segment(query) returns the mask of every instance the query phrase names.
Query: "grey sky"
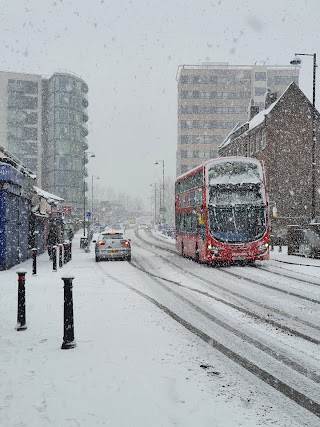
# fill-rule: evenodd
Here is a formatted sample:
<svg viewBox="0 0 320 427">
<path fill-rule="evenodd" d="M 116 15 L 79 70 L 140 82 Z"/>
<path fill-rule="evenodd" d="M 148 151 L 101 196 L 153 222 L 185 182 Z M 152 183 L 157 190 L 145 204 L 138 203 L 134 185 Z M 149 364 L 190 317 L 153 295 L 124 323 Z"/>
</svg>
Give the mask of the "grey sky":
<svg viewBox="0 0 320 427">
<path fill-rule="evenodd" d="M 100 180 L 95 183 L 96 189 L 111 185 L 116 191 L 124 191 L 133 196 L 141 195 L 145 199 L 151 192 L 150 184 L 162 176 L 161 166 L 154 166 L 155 159 L 165 159 L 165 174 L 175 178 L 175 163 L 177 124 L 177 84 L 175 80 L 178 64 L 199 64 L 205 61 L 226 62 L 243 65 L 265 60 L 267 64 L 287 65 L 296 52 L 319 54 L 318 61 L 320 65 L 319 36 L 320 4 L 318 0 L 270 0 L 266 2 L 249 0 L 134 0 L 130 1 L 118 0 L 0 0 L 0 44 L 1 70 L 45 74 L 49 75 L 60 69 L 69 70 L 81 76 L 89 84 L 89 150 L 95 152 L 96 158 L 89 163 L 89 175 L 99 175 Z M 312 58 L 303 57 L 300 86 L 310 99 L 312 95 Z M 317 105 L 320 106 L 320 76 L 317 72 Z"/>
</svg>

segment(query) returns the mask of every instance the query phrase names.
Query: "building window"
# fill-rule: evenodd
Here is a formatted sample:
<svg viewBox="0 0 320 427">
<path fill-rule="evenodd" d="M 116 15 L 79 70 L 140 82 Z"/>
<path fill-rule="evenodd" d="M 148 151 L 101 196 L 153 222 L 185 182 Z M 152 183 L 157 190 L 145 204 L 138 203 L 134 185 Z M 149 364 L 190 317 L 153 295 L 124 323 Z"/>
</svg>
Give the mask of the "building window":
<svg viewBox="0 0 320 427">
<path fill-rule="evenodd" d="M 255 81 L 266 81 L 266 72 L 256 72 L 255 75 Z"/>
<path fill-rule="evenodd" d="M 298 78 L 295 76 L 279 76 L 276 75 L 268 77 L 268 85 L 289 85 L 293 80 L 297 85 L 298 83 Z"/>
<path fill-rule="evenodd" d="M 253 155 L 254 151 L 254 143 L 253 136 L 250 136 L 249 141 L 249 151 L 250 155 Z"/>
<path fill-rule="evenodd" d="M 8 89 L 10 92 L 14 91 L 15 92 L 19 92 L 23 94 L 37 94 L 38 92 L 38 83 L 33 81 L 15 80 L 11 80 L 11 78 L 8 82 Z"/>
<path fill-rule="evenodd" d="M 258 96 L 263 96 L 266 92 L 266 88 L 264 87 L 255 87 L 255 95 Z"/>
<path fill-rule="evenodd" d="M 22 139 L 25 140 L 37 140 L 38 132 L 37 128 L 29 127 L 23 127 L 22 130 Z"/>
<path fill-rule="evenodd" d="M 181 174 L 182 174 L 188 171 L 189 170 L 189 166 L 187 165 L 181 165 Z"/>
<path fill-rule="evenodd" d="M 260 148 L 260 132 L 257 132 L 255 138 L 255 143 L 256 141 L 255 148 L 255 152 L 258 153 Z"/>
<path fill-rule="evenodd" d="M 264 129 L 266 128 L 262 129 L 261 147 L 263 149 L 267 148 L 266 147 L 266 129 Z"/>
</svg>

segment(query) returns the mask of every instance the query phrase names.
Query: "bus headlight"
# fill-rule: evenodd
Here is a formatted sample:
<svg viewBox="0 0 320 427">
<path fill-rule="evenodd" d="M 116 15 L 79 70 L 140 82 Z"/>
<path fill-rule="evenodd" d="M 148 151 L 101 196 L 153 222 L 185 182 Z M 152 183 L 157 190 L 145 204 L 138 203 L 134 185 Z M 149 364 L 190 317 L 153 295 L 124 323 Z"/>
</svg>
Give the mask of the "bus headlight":
<svg viewBox="0 0 320 427">
<path fill-rule="evenodd" d="M 208 243 L 207 246 L 208 249 L 212 251 L 219 251 L 220 249 L 219 247 L 215 246 L 211 245 L 213 244 Z"/>
<path fill-rule="evenodd" d="M 259 252 L 263 252 L 267 250 L 269 246 L 270 245 L 266 242 L 262 244 L 260 244 L 257 248 L 257 249 Z"/>
</svg>

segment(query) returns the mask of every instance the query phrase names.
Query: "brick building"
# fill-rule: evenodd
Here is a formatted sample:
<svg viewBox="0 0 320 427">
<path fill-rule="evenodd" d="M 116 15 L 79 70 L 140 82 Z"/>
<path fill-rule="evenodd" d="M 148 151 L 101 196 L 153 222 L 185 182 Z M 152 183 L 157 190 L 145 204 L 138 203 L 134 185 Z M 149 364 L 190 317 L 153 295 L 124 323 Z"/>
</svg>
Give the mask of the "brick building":
<svg viewBox="0 0 320 427">
<path fill-rule="evenodd" d="M 270 209 L 276 207 L 279 218 L 275 219 L 270 215 L 272 229 L 278 233 L 283 232 L 288 224 L 298 224 L 302 226 L 310 223 L 312 208 L 312 188 L 313 184 L 312 175 L 312 128 L 313 122 L 315 127 L 316 146 L 315 157 L 316 161 L 315 176 L 315 216 L 316 222 L 320 222 L 320 179 L 319 175 L 320 141 L 320 115 L 297 85 L 293 81 L 277 100 L 276 94 L 268 92 L 265 98 L 265 109 L 259 112 L 259 107 L 251 106 L 249 120 L 243 124 L 238 124 L 219 147 L 219 156 L 242 155 L 256 158 L 265 163 L 267 187 Z"/>
</svg>

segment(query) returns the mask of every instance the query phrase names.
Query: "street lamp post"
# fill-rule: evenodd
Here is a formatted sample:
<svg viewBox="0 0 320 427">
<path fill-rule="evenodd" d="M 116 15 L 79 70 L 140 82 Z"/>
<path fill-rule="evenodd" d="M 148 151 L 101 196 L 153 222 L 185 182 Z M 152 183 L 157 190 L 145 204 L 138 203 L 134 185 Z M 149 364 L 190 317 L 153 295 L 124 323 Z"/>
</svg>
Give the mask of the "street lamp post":
<svg viewBox="0 0 320 427">
<path fill-rule="evenodd" d="M 92 220 L 93 222 L 93 218 L 94 202 L 94 191 L 93 182 L 94 178 L 97 179 L 101 179 L 98 176 L 92 175 L 92 201 L 91 212 Z"/>
<path fill-rule="evenodd" d="M 312 186 L 311 191 L 311 222 L 315 222 L 315 200 L 316 178 L 316 132 L 315 125 L 316 127 L 315 118 L 315 100 L 316 78 L 316 53 L 311 54 L 305 53 L 295 53 L 295 58 L 289 62 L 293 65 L 301 65 L 301 60 L 299 56 L 313 56 L 313 98 L 312 105 L 313 103 L 312 116 L 312 145 L 311 152 L 312 150 L 311 159 L 312 168 L 311 179 Z"/>
<path fill-rule="evenodd" d="M 86 193 L 85 168 L 85 163 L 86 155 L 89 154 L 91 158 L 95 157 L 94 153 L 84 151 L 83 157 L 84 173 L 83 181 L 84 185 L 83 198 L 83 210 L 84 208 L 83 215 L 83 235 L 85 238 L 86 232 Z"/>
<path fill-rule="evenodd" d="M 155 165 L 158 165 L 160 161 L 161 163 L 162 161 L 162 204 L 160 200 L 160 208 L 160 209 L 162 213 L 162 220 L 164 224 L 165 222 L 165 192 L 164 175 L 164 160 L 156 160 Z M 161 200 L 161 189 L 160 191 L 160 198 Z"/>
</svg>

